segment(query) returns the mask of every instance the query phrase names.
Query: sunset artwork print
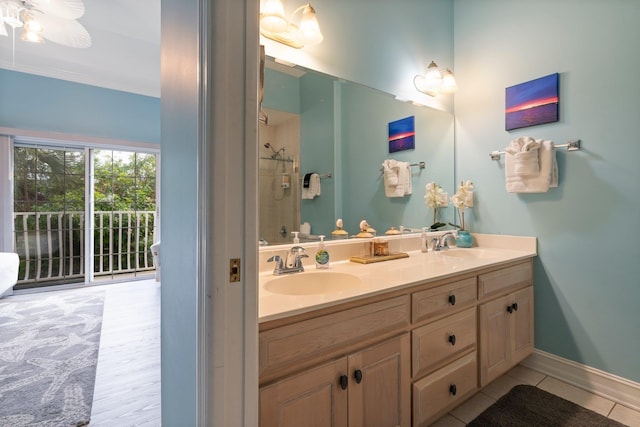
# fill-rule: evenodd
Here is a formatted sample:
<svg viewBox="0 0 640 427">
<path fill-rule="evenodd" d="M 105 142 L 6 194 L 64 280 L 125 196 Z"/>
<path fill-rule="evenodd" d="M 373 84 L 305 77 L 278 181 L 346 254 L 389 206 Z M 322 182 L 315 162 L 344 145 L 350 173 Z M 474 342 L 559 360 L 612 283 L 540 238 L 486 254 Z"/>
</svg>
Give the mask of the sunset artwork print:
<svg viewBox="0 0 640 427">
<path fill-rule="evenodd" d="M 559 94 L 558 90 L 559 74 L 555 73 L 550 75 L 506 88 L 505 122 L 507 131 L 520 128 L 558 121 L 558 112 Z"/>
<path fill-rule="evenodd" d="M 388 125 L 388 139 L 389 153 L 406 150 L 413 149 L 415 148 L 415 139 L 414 116 L 410 116 L 390 123 Z"/>
</svg>

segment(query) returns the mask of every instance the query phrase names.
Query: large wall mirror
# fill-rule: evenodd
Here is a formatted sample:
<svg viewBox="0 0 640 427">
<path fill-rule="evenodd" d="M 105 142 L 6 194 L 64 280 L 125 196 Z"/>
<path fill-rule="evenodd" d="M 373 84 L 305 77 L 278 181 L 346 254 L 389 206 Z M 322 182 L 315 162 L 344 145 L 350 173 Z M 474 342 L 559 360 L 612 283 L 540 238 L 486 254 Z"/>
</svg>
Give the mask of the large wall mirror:
<svg viewBox="0 0 640 427">
<path fill-rule="evenodd" d="M 259 131 L 259 228 L 261 245 L 287 244 L 293 241 L 292 232 L 302 230 L 301 241 L 317 240 L 317 235 L 326 235 L 329 241 L 337 218 L 342 218 L 345 230 L 351 235 L 356 234 L 361 220 L 366 219 L 380 235 L 393 226 L 415 229 L 433 224 L 433 214 L 424 203 L 425 187 L 428 182 L 436 182 L 451 195 L 454 190 L 454 117 L 450 113 L 397 100 L 394 96 L 361 85 L 297 66 L 284 66 L 267 57 L 264 79 L 264 93 Z M 385 196 L 381 165 L 386 158 L 418 164 L 424 161 L 426 168 L 411 167 L 412 194 L 403 197 L 391 198 Z M 388 149 L 388 123 L 412 116 L 415 122 L 415 149 L 391 153 Z M 320 176 L 319 192 L 304 188 L 304 177 L 312 172 Z M 439 209 L 439 221 L 453 222 L 453 207 Z"/>
</svg>

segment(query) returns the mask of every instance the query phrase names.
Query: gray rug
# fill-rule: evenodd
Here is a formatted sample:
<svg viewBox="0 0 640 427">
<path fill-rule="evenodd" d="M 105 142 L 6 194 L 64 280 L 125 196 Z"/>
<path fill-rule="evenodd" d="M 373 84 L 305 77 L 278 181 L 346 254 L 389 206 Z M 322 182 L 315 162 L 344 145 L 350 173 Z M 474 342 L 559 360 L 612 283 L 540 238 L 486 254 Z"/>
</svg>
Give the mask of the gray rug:
<svg viewBox="0 0 640 427">
<path fill-rule="evenodd" d="M 506 394 L 472 421 L 466 427 L 505 427 L 509 426 L 520 427 L 624 427 L 624 425 L 564 399 L 533 386 L 525 385 L 519 385 L 514 387 Z"/>
<path fill-rule="evenodd" d="M 41 427 L 82 426 L 89 424 L 94 388 L 103 310 L 104 292 L 91 292 L 85 293 L 57 291 L 37 294 L 12 296 L 0 300 L 0 403 L 0 427 L 36 426 Z"/>
</svg>

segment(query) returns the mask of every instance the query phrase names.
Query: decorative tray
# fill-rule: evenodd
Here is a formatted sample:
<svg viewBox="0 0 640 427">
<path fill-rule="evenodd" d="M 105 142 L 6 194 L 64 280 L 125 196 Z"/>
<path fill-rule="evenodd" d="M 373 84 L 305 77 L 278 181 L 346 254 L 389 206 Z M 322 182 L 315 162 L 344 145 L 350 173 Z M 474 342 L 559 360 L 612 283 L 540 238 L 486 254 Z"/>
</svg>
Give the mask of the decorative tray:
<svg viewBox="0 0 640 427">
<path fill-rule="evenodd" d="M 402 252 L 395 253 L 390 253 L 389 255 L 373 256 L 354 256 L 350 257 L 350 261 L 363 264 L 367 264 L 386 261 L 404 258 L 408 258 L 410 254 Z"/>
</svg>

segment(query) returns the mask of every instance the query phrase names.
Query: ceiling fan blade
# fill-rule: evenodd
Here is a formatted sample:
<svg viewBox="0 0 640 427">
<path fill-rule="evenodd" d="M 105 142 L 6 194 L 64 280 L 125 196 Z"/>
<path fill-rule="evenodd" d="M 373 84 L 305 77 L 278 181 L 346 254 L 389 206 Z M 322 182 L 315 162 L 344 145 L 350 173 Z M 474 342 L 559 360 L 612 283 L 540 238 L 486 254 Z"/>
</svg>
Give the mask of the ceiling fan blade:
<svg viewBox="0 0 640 427">
<path fill-rule="evenodd" d="M 65 19 L 43 14 L 38 14 L 34 17 L 39 21 L 43 28 L 42 36 L 49 41 L 65 46 L 75 48 L 87 48 L 91 46 L 92 42 L 91 37 L 87 30 L 77 21 L 73 19 Z"/>
<path fill-rule="evenodd" d="M 31 4 L 31 9 L 35 9 L 48 15 L 52 15 L 60 18 L 69 19 L 77 19 L 83 16 L 85 12 L 85 7 L 82 0 L 31 0 L 27 3 Z"/>
</svg>

